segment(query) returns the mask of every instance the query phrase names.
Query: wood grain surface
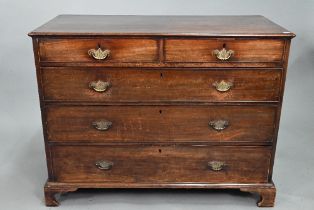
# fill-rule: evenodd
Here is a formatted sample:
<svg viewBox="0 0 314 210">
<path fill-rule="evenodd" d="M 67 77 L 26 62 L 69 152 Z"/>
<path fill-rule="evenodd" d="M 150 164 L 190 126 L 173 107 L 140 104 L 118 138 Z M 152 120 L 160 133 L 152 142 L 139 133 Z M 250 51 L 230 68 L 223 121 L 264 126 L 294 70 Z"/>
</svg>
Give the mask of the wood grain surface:
<svg viewBox="0 0 314 210">
<path fill-rule="evenodd" d="M 40 50 L 40 61 L 59 62 L 90 62 L 95 63 L 104 62 L 108 63 L 115 62 L 152 62 L 157 61 L 158 57 L 158 50 L 157 41 L 153 39 L 112 39 L 105 38 L 101 39 L 47 39 L 41 40 L 39 44 Z M 103 50 L 110 50 L 110 56 L 104 60 L 96 60 L 89 55 L 88 52 L 91 48 L 97 50 L 99 47 Z"/>
<path fill-rule="evenodd" d="M 156 146 L 131 146 L 127 147 L 115 146 L 108 147 L 92 146 L 54 146 L 53 153 L 54 169 L 57 181 L 62 182 L 107 182 L 130 183 L 180 183 L 184 182 L 203 183 L 267 183 L 268 173 L 267 169 L 270 161 L 271 151 L 268 147 L 200 147 L 178 146 L 166 146 L 162 147 Z M 104 160 L 113 162 L 113 167 L 109 170 L 101 170 L 94 164 L 100 160 Z M 207 164 L 212 161 L 222 161 L 226 166 L 220 171 L 213 171 Z"/>
<path fill-rule="evenodd" d="M 276 39 L 258 39 L 254 40 L 250 39 L 216 39 L 165 39 L 165 62 L 181 62 L 185 63 L 192 62 L 223 62 L 227 63 L 240 62 L 281 62 L 283 54 L 284 40 Z M 217 59 L 215 55 L 212 54 L 215 49 L 220 50 L 223 48 L 234 51 L 234 54 L 226 61 L 221 61 Z"/>
<path fill-rule="evenodd" d="M 271 142 L 273 137 L 276 107 L 272 106 L 171 106 L 49 106 L 47 109 L 47 130 L 49 140 L 56 141 L 81 141 L 110 142 L 173 142 L 180 141 L 195 142 L 202 141 L 225 142 L 235 142 L 239 141 L 250 142 Z M 106 131 L 99 131 L 92 126 L 92 123 L 100 120 L 106 120 L 112 122 L 112 127 Z M 225 130 L 217 131 L 209 126 L 209 121 L 224 120 L 229 121 L 229 125 Z"/>
<path fill-rule="evenodd" d="M 261 37 L 286 37 L 290 38 L 295 36 L 293 33 L 274 23 L 268 19 L 260 15 L 240 16 L 164 16 L 108 15 L 60 15 L 42 26 L 29 33 L 30 36 L 95 36 L 106 35 L 117 36 L 126 35 L 133 36 L 140 35 L 144 36 L 151 35 L 182 36 L 211 36 L 224 37 L 228 36 Z"/>
<path fill-rule="evenodd" d="M 282 71 L 279 69 L 213 69 L 209 70 L 191 69 L 193 70 L 181 68 L 176 70 L 164 69 L 135 69 L 113 68 L 42 68 L 42 74 L 44 95 L 44 99 L 50 101 L 70 101 L 105 102 L 172 102 L 213 102 L 268 101 L 278 101 L 280 96 L 279 91 Z M 96 92 L 88 86 L 90 82 L 99 80 L 110 83 L 111 87 L 105 92 Z M 230 90 L 226 92 L 221 92 L 217 91 L 213 84 L 222 81 L 231 82 L 233 85 Z"/>
</svg>

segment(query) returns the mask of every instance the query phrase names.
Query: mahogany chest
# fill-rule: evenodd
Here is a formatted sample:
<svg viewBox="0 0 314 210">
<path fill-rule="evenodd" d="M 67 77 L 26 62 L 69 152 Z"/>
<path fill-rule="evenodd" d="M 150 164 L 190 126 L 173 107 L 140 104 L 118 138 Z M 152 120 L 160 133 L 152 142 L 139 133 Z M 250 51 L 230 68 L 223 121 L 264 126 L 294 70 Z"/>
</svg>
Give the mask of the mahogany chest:
<svg viewBox="0 0 314 210">
<path fill-rule="evenodd" d="M 272 175 L 288 59 L 290 40 L 296 35 L 261 16 L 97 16 L 61 15 L 30 33 L 33 42 L 48 171 L 48 180 L 44 188 L 47 207 L 58 205 L 55 194 L 74 191 L 80 188 L 208 188 L 236 189 L 260 194 L 259 206 L 273 206 L 276 190 L 272 180 Z"/>
</svg>

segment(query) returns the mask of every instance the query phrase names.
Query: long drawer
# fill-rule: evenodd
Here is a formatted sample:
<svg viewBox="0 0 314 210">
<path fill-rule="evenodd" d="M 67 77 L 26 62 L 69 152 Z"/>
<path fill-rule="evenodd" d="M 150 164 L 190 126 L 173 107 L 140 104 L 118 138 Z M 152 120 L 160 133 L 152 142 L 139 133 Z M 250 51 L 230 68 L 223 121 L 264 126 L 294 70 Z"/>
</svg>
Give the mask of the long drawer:
<svg viewBox="0 0 314 210">
<path fill-rule="evenodd" d="M 117 142 L 192 142 L 199 142 L 203 141 L 210 142 L 271 142 L 273 137 L 274 131 L 276 108 L 275 106 L 176 106 L 59 106 L 51 105 L 46 108 L 47 130 L 49 141 L 72 141 Z"/>
<path fill-rule="evenodd" d="M 271 155 L 271 149 L 267 147 L 204 147 L 178 146 L 112 146 L 108 147 L 104 146 L 52 146 L 53 164 L 54 175 L 57 182 L 83 182 L 138 183 L 211 183 L 266 183 L 268 180 L 268 171 Z"/>
<path fill-rule="evenodd" d="M 171 70 L 163 69 L 140 69 L 86 68 L 42 68 L 42 75 L 44 98 L 45 100 L 60 101 L 77 101 L 100 102 L 150 102 L 179 101 L 199 102 L 262 101 L 278 101 L 280 94 L 281 69 L 216 69 L 212 70 L 188 69 Z"/>
</svg>

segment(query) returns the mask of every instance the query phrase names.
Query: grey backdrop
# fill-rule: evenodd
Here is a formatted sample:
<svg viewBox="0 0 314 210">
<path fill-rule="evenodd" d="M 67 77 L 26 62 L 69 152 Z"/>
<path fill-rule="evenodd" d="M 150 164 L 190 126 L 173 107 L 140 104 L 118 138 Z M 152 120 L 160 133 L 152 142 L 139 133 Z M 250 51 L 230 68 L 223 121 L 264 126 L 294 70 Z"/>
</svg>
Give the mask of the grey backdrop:
<svg viewBox="0 0 314 210">
<path fill-rule="evenodd" d="M 31 39 L 26 36 L 28 32 L 59 14 L 111 14 L 172 15 L 209 15 L 222 14 L 227 15 L 260 14 L 267 17 L 298 35 L 292 42 L 291 52 L 277 152 L 273 178 L 277 186 L 277 200 L 275 209 L 313 209 L 314 187 L 314 169 L 313 165 L 314 155 L 314 53 L 314 0 L 221 0 L 217 1 L 201 0 L 159 0 L 155 1 L 143 0 L 96 0 L 92 1 L 72 0 L 55 0 L 51 1 L 37 0 L 20 1 L 14 0 L 0 0 L 0 132 L 1 136 L 0 157 L 0 191 L 1 209 L 20 209 L 27 210 L 46 209 L 43 202 L 42 188 L 47 176 L 36 82 Z M 255 209 L 255 197 L 234 192 L 209 191 L 202 193 L 198 191 L 142 191 L 138 192 L 118 191 L 98 191 L 96 192 L 82 192 L 66 195 L 59 209 L 66 209 L 160 209 Z"/>
</svg>

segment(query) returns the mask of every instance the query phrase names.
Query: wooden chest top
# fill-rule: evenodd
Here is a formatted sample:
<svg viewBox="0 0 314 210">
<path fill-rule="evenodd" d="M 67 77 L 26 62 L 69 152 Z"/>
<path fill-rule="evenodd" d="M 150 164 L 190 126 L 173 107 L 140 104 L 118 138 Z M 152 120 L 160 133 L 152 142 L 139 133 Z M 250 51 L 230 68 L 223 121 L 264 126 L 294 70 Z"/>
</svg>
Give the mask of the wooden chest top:
<svg viewBox="0 0 314 210">
<path fill-rule="evenodd" d="M 60 15 L 42 26 L 29 33 L 30 36 L 52 36 L 56 35 L 65 36 L 70 36 L 77 35 L 81 36 L 98 35 L 110 35 L 114 36 L 119 35 L 148 36 L 156 35 L 177 36 L 199 36 L 232 37 L 245 37 L 249 36 L 262 37 L 293 37 L 295 35 L 287 30 L 264 17 L 259 15 L 249 16 L 152 16 L 122 15 L 118 16 L 90 15 Z"/>
</svg>

